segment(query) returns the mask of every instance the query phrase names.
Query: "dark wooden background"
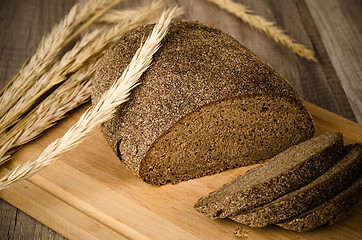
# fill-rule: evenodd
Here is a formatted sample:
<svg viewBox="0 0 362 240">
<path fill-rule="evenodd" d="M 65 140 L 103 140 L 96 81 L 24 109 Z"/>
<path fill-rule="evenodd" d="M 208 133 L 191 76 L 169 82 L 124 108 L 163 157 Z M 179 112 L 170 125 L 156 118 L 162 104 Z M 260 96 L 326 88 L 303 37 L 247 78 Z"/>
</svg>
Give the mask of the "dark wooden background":
<svg viewBox="0 0 362 240">
<path fill-rule="evenodd" d="M 297 90 L 304 99 L 351 120 L 362 124 L 362 0 L 237 0 L 253 9 L 258 14 L 276 23 L 284 29 L 296 40 L 315 50 L 319 62 L 315 63 L 299 58 L 285 47 L 275 43 L 264 34 L 251 28 L 235 17 L 204 0 L 165 0 L 168 6 L 180 5 L 184 7 L 185 13 L 185 18 L 200 21 L 219 28 L 230 34 L 265 60 L 285 76 Z M 0 89 L 4 86 L 17 72 L 27 57 L 33 54 L 43 34 L 47 33 L 69 10 L 78 0 L 0 0 Z M 65 239 L 58 234 L 18 209 L 0 199 L 0 239 Z M 122 8 L 139 6 L 151 2 L 147 0 L 126 0 L 117 7 Z"/>
</svg>

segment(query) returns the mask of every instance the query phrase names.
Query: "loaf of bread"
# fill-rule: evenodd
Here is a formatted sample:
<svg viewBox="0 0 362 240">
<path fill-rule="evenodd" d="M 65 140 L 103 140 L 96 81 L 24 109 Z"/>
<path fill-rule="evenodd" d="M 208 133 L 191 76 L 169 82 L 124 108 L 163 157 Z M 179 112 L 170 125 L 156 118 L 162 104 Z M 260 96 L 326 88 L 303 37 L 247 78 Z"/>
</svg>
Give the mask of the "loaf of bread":
<svg viewBox="0 0 362 240">
<path fill-rule="evenodd" d="M 360 144 L 351 145 L 346 147 L 346 155 L 336 164 L 326 172 L 312 182 L 297 190 L 283 196 L 271 202 L 241 213 L 238 215 L 230 217 L 233 220 L 252 227 L 263 227 L 272 224 L 278 223 L 284 220 L 294 217 L 307 211 L 325 202 L 350 186 L 359 176 L 362 170 L 362 148 Z"/>
<path fill-rule="evenodd" d="M 223 218 L 237 215 L 242 212 L 270 202 L 288 193 L 296 190 L 302 187 L 318 177 L 336 163 L 338 162 L 342 153 L 343 145 L 342 134 L 333 132 L 324 134 L 301 143 L 288 149 L 266 162 L 254 168 L 201 199 L 195 204 L 195 209 L 211 218 Z"/>
<path fill-rule="evenodd" d="M 314 133 L 314 126 L 310 115 L 296 92 L 288 82 L 275 70 L 249 50 L 228 35 L 219 30 L 196 22 L 184 21 L 176 21 L 171 24 L 169 32 L 162 42 L 162 46 L 154 56 L 153 63 L 140 79 L 140 85 L 135 88 L 128 102 L 119 107 L 113 119 L 103 124 L 101 128 L 112 148 L 132 173 L 149 183 L 159 185 L 169 182 L 173 183 L 212 174 L 236 167 L 260 163 L 283 151 L 289 147 L 312 137 Z M 127 34 L 116 44 L 107 51 L 100 63 L 94 78 L 92 101 L 96 102 L 99 98 L 122 73 L 145 37 L 149 34 L 153 26 L 147 25 L 136 29 Z"/>
</svg>

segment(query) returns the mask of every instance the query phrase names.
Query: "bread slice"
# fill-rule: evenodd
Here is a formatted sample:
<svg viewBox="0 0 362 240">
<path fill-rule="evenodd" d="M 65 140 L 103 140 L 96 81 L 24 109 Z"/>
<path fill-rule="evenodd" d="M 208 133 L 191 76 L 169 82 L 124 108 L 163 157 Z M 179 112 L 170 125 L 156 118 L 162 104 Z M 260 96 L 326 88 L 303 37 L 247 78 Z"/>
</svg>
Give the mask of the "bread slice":
<svg viewBox="0 0 362 240">
<path fill-rule="evenodd" d="M 290 148 L 264 163 L 252 169 L 208 195 L 198 200 L 194 207 L 211 218 L 222 218 L 231 216 L 269 202 L 277 198 L 295 190 L 307 184 L 319 176 L 337 162 L 342 153 L 343 141 L 341 133 L 331 132 L 319 136 L 306 141 Z"/>
<path fill-rule="evenodd" d="M 110 145 L 131 172 L 148 183 L 159 185 L 169 182 L 173 183 L 215 173 L 236 167 L 260 163 L 293 145 L 311 138 L 314 133 L 314 126 L 310 115 L 296 92 L 288 82 L 275 70 L 249 50 L 228 35 L 216 29 L 197 22 L 183 21 L 174 21 L 163 41 L 161 47 L 154 56 L 152 65 L 141 77 L 139 86 L 133 90 L 129 101 L 118 108 L 113 119 L 102 125 L 101 129 Z M 100 63 L 93 80 L 92 102 L 96 102 L 115 80 L 119 78 L 145 37 L 149 34 L 153 26 L 147 25 L 136 29 L 127 34 L 116 44 L 107 51 Z"/>
<path fill-rule="evenodd" d="M 317 227 L 325 225 L 331 225 L 341 220 L 347 216 L 350 215 L 354 208 L 361 202 L 362 194 L 362 175 L 360 174 L 359 178 L 349 187 L 345 190 L 326 202 L 311 210 L 307 212 L 293 218 L 285 221 L 278 224 L 277 225 L 283 228 L 300 232 L 304 232 L 312 230 Z"/>
<path fill-rule="evenodd" d="M 282 221 L 291 218 L 307 211 L 321 204 L 345 189 L 354 182 L 362 170 L 362 146 L 358 144 L 346 147 L 346 155 L 336 164 L 321 176 L 305 186 L 297 190 L 283 196 L 271 202 L 241 213 L 238 215 L 230 217 L 233 220 L 252 227 L 262 227 Z"/>
</svg>

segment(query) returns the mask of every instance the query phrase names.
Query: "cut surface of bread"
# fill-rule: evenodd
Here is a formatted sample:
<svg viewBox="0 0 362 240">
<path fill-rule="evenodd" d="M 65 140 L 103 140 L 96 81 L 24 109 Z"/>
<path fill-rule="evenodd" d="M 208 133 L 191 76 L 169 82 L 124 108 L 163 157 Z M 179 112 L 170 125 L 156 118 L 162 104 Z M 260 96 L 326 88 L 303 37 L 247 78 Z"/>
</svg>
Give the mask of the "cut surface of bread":
<svg viewBox="0 0 362 240">
<path fill-rule="evenodd" d="M 347 216 L 350 215 L 354 208 L 361 202 L 362 194 L 362 176 L 360 173 L 360 177 L 350 186 L 345 190 L 337 195 L 326 202 L 311 210 L 303 214 L 297 216 L 291 219 L 285 221 L 278 224 L 277 225 L 283 228 L 300 232 L 304 232 L 312 230 L 317 227 L 325 225 L 331 225 L 341 220 Z"/>
<path fill-rule="evenodd" d="M 262 227 L 283 221 L 283 220 L 291 218 L 305 212 L 323 203 L 344 190 L 354 182 L 361 172 L 362 168 L 362 148 L 360 144 L 356 144 L 351 146 L 347 146 L 345 155 L 341 160 L 319 177 L 310 183 L 299 189 L 283 196 L 271 202 L 241 213 L 238 215 L 230 217 L 233 220 L 252 227 Z"/>
<path fill-rule="evenodd" d="M 291 99 L 275 96 L 245 96 L 222 100 L 205 106 L 191 113 L 176 123 L 165 133 L 156 140 L 150 148 L 140 166 L 140 177 L 146 181 L 157 185 L 168 181 L 177 182 L 210 174 L 241 166 L 259 163 L 274 156 L 284 149 L 290 146 L 290 142 L 300 142 L 300 130 L 306 127 L 303 122 L 304 116 L 299 113 L 299 107 Z M 297 128 L 295 122 L 301 123 Z M 286 111 L 290 114 L 285 115 Z"/>
<path fill-rule="evenodd" d="M 228 217 L 272 201 L 307 184 L 315 179 L 325 172 L 339 160 L 342 154 L 343 142 L 341 133 L 332 132 L 324 134 L 301 143 L 288 149 L 262 164 L 252 169 L 208 195 L 198 200 L 194 207 L 211 218 L 221 218 Z"/>
<path fill-rule="evenodd" d="M 151 67 L 141 76 L 140 83 L 132 92 L 129 101 L 119 107 L 111 120 L 102 125 L 101 129 L 110 145 L 131 172 L 150 184 L 159 185 L 169 182 L 173 183 L 215 173 L 236 167 L 260 163 L 293 145 L 311 138 L 314 133 L 314 125 L 310 115 L 293 87 L 274 69 L 230 36 L 219 30 L 197 22 L 185 21 L 174 21 L 162 43 L 161 48 L 155 53 Z M 116 44 L 107 51 L 100 63 L 93 80 L 92 102 L 96 102 L 100 97 L 122 73 L 129 63 L 145 37 L 149 34 L 153 26 L 147 25 L 136 29 L 127 34 Z"/>
</svg>

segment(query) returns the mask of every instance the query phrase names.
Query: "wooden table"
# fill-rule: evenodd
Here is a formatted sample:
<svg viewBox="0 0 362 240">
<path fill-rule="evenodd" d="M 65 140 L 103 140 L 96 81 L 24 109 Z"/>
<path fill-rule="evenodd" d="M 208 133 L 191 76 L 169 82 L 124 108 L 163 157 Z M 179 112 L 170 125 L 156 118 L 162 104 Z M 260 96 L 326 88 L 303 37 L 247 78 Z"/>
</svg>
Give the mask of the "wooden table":
<svg viewBox="0 0 362 240">
<path fill-rule="evenodd" d="M 319 62 L 315 63 L 300 58 L 281 45 L 275 43 L 262 33 L 252 29 L 235 17 L 204 0 L 165 0 L 168 6 L 180 5 L 184 7 L 186 18 L 200 21 L 219 28 L 230 34 L 265 60 L 285 76 L 297 90 L 304 99 L 319 106 L 353 121 L 362 123 L 362 21 L 362 1 L 356 0 L 238 0 L 269 20 L 274 21 L 298 41 L 315 50 Z M 35 50 L 42 36 L 67 13 L 76 0 L 50 0 L 46 1 L 34 0 L 2 0 L 0 6 L 0 84 L 1 88 L 15 75 L 23 63 Z M 0 239 L 64 239 L 63 237 L 26 214 L 0 199 Z M 119 8 L 143 5 L 149 1 L 146 0 L 131 1 L 126 0 Z"/>
</svg>

